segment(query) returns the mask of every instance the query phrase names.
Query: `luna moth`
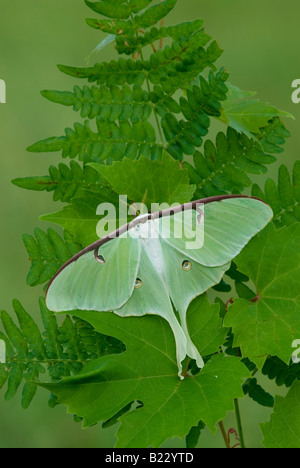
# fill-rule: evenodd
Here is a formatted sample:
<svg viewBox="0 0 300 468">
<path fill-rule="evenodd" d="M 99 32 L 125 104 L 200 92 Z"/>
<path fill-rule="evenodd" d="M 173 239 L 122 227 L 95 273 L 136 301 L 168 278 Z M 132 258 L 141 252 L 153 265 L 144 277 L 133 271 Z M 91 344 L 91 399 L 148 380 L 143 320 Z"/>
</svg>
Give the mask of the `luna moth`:
<svg viewBox="0 0 300 468">
<path fill-rule="evenodd" d="M 192 300 L 220 282 L 225 272 L 229 269 L 230 263 L 241 251 L 251 238 L 264 228 L 273 216 L 271 208 L 259 199 L 244 196 L 231 195 L 207 198 L 165 210 L 139 216 L 130 223 L 91 245 L 73 257 L 61 268 L 50 282 L 46 296 L 47 305 L 50 310 L 57 312 L 65 312 L 75 310 L 111 311 L 122 317 L 152 314 L 160 316 L 167 320 L 175 337 L 178 374 L 182 379 L 182 361 L 188 356 L 196 361 L 197 366 L 201 369 L 204 365 L 203 359 L 190 337 L 186 317 L 188 307 Z"/>
</svg>

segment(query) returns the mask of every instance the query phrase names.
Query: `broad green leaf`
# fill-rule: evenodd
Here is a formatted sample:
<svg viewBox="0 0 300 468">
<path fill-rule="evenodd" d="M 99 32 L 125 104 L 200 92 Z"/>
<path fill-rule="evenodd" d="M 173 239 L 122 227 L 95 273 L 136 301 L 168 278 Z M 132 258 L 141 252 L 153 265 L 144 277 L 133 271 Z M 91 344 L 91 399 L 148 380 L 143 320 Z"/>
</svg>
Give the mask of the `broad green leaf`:
<svg viewBox="0 0 300 468">
<path fill-rule="evenodd" d="M 271 105 L 254 98 L 257 92 L 252 92 L 244 91 L 229 83 L 227 83 L 228 91 L 227 98 L 223 105 L 223 111 L 220 119 L 239 132 L 244 133 L 250 138 L 259 133 L 261 128 L 267 126 L 269 121 L 277 116 L 282 117 L 294 118 L 289 112 L 282 111 Z"/>
<path fill-rule="evenodd" d="M 97 231 L 97 225 L 101 217 L 96 214 L 97 207 L 101 201 L 97 197 L 89 196 L 83 199 L 74 200 L 72 204 L 67 205 L 60 210 L 56 212 L 40 216 L 40 220 L 51 222 L 59 225 L 73 234 L 75 243 L 76 241 L 83 246 L 89 245 L 98 240 Z"/>
<path fill-rule="evenodd" d="M 293 351 L 292 344 L 293 340 L 300 337 L 300 296 L 299 292 L 300 272 L 300 224 L 296 223 L 288 228 L 283 228 L 277 231 L 273 225 L 269 225 L 265 230 L 250 242 L 236 260 L 239 271 L 247 275 L 255 284 L 257 296 L 250 301 L 238 298 L 229 309 L 225 320 L 225 326 L 232 327 L 235 338 L 234 345 L 241 347 L 243 355 L 247 357 L 261 368 L 268 355 L 276 355 L 288 364 Z"/>
<path fill-rule="evenodd" d="M 274 411 L 269 422 L 260 424 L 264 436 L 263 445 L 267 448 L 300 448 L 300 401 L 299 397 L 300 391 L 300 382 L 296 381 L 291 388 L 286 396 L 287 397 L 277 396 L 275 398 L 275 404 Z"/>
<path fill-rule="evenodd" d="M 218 313 L 219 311 L 219 305 L 217 304 L 210 305 L 205 295 L 193 301 L 190 306 L 188 312 L 189 328 L 191 331 L 191 339 L 196 344 L 198 349 L 201 348 L 202 353 L 204 356 L 212 354 L 217 350 L 220 343 L 224 344 L 228 331 L 229 330 L 221 326 L 221 320 Z M 198 315 L 201 314 L 201 319 Z"/>
<path fill-rule="evenodd" d="M 40 216 L 40 220 L 51 222 L 61 226 L 68 232 L 72 233 L 74 242 L 79 244 L 83 247 L 85 247 L 114 231 L 121 226 L 132 220 L 132 214 L 128 213 L 128 204 L 126 199 L 118 199 L 114 194 L 109 198 L 108 191 L 106 199 L 85 191 L 85 198 L 74 199 L 71 204 L 67 205 L 60 210 L 56 212 Z M 57 271 L 58 267 L 52 275 Z M 39 266 L 42 270 L 42 265 Z M 64 263 L 71 257 L 69 257 Z"/>
<path fill-rule="evenodd" d="M 133 401 L 143 402 L 143 406 L 125 413 L 119 419 L 121 425 L 117 433 L 118 439 L 117 446 L 121 448 L 159 446 L 168 438 L 176 436 L 183 437 L 201 420 L 213 431 L 217 422 L 233 409 L 233 398 L 243 397 L 242 387 L 243 377 L 249 376 L 249 372 L 238 358 L 226 357 L 221 354 L 213 356 L 201 372 L 195 376 L 179 380 L 174 339 L 169 325 L 162 318 L 153 316 L 121 318 L 112 313 L 76 311 L 76 315 L 90 322 L 98 332 L 113 336 L 123 341 L 126 346 L 126 352 L 119 355 L 96 360 L 88 365 L 77 377 L 67 378 L 54 385 L 42 384 L 58 397 L 58 401 L 68 406 L 68 411 L 84 418 L 84 427 L 103 421 L 107 421 Z M 209 304 L 205 295 L 196 300 L 189 312 L 189 326 L 200 352 L 207 350 L 217 352 L 223 341 L 223 334 L 218 313 L 218 306 Z"/>
<path fill-rule="evenodd" d="M 189 184 L 189 179 L 187 170 L 180 167 L 179 163 L 165 153 L 161 161 L 151 161 L 143 156 L 138 161 L 133 161 L 126 159 L 121 162 L 116 162 L 110 166 L 95 164 L 89 164 L 104 176 L 117 194 L 126 194 L 130 200 L 147 204 L 156 203 L 166 203 L 170 204 L 177 203 L 181 204 L 190 201 L 192 198 L 196 187 Z"/>
</svg>

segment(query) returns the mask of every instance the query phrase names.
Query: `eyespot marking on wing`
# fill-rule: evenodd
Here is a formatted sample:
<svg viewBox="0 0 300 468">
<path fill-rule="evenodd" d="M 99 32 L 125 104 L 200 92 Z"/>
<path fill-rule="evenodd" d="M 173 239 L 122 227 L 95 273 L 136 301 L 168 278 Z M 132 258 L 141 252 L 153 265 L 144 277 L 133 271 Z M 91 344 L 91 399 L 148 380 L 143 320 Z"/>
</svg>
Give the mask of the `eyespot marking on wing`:
<svg viewBox="0 0 300 468">
<path fill-rule="evenodd" d="M 192 268 L 192 263 L 190 261 L 186 260 L 184 261 L 183 261 L 182 265 L 182 269 L 187 272 L 191 270 Z"/>
<path fill-rule="evenodd" d="M 137 278 L 135 284 L 135 289 L 140 289 L 143 285 L 143 281 L 141 279 Z"/>
</svg>

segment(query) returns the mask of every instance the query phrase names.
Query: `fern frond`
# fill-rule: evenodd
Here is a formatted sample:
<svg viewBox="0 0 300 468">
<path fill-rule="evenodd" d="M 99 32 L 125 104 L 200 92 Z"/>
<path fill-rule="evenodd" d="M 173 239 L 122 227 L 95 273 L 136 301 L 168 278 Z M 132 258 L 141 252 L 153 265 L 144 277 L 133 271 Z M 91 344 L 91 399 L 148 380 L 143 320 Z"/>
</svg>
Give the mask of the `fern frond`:
<svg viewBox="0 0 300 468">
<path fill-rule="evenodd" d="M 142 86 L 146 79 L 146 75 L 143 64 L 141 60 L 125 59 L 121 58 L 118 60 L 113 60 L 109 62 L 96 63 L 93 67 L 82 67 L 84 68 L 62 65 L 58 65 L 58 69 L 62 72 L 70 76 L 81 79 L 86 79 L 90 82 L 97 82 L 98 85 L 106 84 L 107 86 L 118 85 L 125 85 L 125 84 Z"/>
<path fill-rule="evenodd" d="M 166 0 L 151 6 L 149 2 L 144 1 L 108 2 L 103 0 L 96 2 L 85 1 L 93 11 L 110 19 L 89 19 L 88 24 L 116 37 L 117 50 L 119 54 L 133 54 L 135 60 L 130 58 L 98 63 L 91 67 L 79 68 L 60 65 L 59 69 L 66 74 L 92 82 L 96 82 L 98 86 L 75 86 L 73 92 L 43 91 L 42 95 L 51 101 L 67 106 L 72 106 L 84 119 L 89 118 L 83 123 L 76 123 L 73 128 L 67 128 L 64 136 L 48 138 L 30 146 L 28 150 L 32 152 L 51 152 L 62 151 L 62 157 L 77 158 L 85 164 L 92 162 L 109 164 L 124 158 L 137 159 L 141 156 L 154 160 L 160 160 L 164 150 L 168 151 L 173 157 L 182 160 L 184 154 L 193 154 L 194 148 L 200 146 L 209 125 L 208 115 L 219 115 L 219 101 L 224 99 L 226 74 L 223 70 L 215 76 L 210 73 L 208 83 L 202 77 L 191 88 L 190 84 L 208 67 L 215 69 L 215 62 L 222 52 L 215 41 L 204 32 L 202 19 L 169 27 L 160 26 L 156 29 L 155 25 L 173 9 L 178 0 Z M 152 43 L 168 36 L 172 42 L 157 51 Z M 182 98 L 180 103 L 173 97 L 178 90 L 182 93 L 189 88 L 187 98 Z M 154 52 L 144 58 L 143 47 L 152 44 Z M 155 121 L 161 140 L 160 144 L 156 142 L 156 132 L 151 121 Z M 186 121 L 179 121 L 172 115 L 183 113 Z M 96 120 L 96 132 L 91 126 L 89 120 Z M 168 141 L 165 145 L 162 127 Z"/>
<path fill-rule="evenodd" d="M 1 312 L 0 321 L 3 327 L 4 333 L 0 331 L 0 337 L 6 344 L 6 362 L 0 365 L 0 389 L 7 383 L 5 399 L 8 400 L 14 397 L 22 383 L 24 383 L 22 393 L 21 402 L 23 408 L 28 408 L 36 392 L 36 382 L 42 374 L 47 374 L 52 381 L 58 381 L 63 377 L 78 373 L 88 361 L 107 354 L 119 353 L 124 351 L 124 345 L 118 340 L 95 332 L 91 325 L 81 320 L 66 317 L 60 326 L 54 314 L 47 309 L 44 298 L 40 298 L 40 312 L 45 331 L 41 332 L 37 325 L 18 300 L 13 300 L 13 308 L 18 320 L 19 327 L 14 322 L 8 313 L 4 311 Z"/>
<path fill-rule="evenodd" d="M 111 190 L 108 189 L 106 184 L 100 174 L 89 166 L 84 166 L 83 168 L 76 162 L 72 160 L 69 167 L 61 162 L 58 167 L 52 166 L 49 167 L 49 175 L 43 176 L 20 178 L 15 179 L 11 182 L 17 186 L 28 190 L 54 192 L 53 199 L 55 201 L 69 202 L 76 198 L 83 198 L 86 192 L 90 192 L 101 195 L 102 200 L 111 201 L 113 195 Z"/>
<path fill-rule="evenodd" d="M 139 17 L 141 21 L 154 24 L 169 13 L 175 6 L 178 0 L 165 0 L 161 3 L 159 3 L 147 9 L 147 6 L 154 0 L 111 0 L 113 1 L 102 0 L 94 2 L 87 0 L 85 0 L 86 5 L 98 14 L 111 18 L 116 18 L 120 20 L 125 20 L 130 18 L 134 14 L 141 13 Z"/>
<path fill-rule="evenodd" d="M 116 24 L 116 20 L 112 26 L 112 22 L 105 23 L 104 21 L 100 21 L 93 19 L 87 19 L 87 24 L 95 29 L 99 29 L 115 36 L 116 48 L 119 54 L 133 55 L 137 53 L 146 46 L 151 45 L 154 50 L 156 50 L 154 43 L 165 38 L 172 38 L 173 40 L 177 40 L 181 38 L 188 38 L 202 27 L 204 21 L 200 20 L 196 20 L 192 22 L 183 23 L 175 26 L 157 28 L 153 27 L 148 31 L 139 31 L 143 34 L 132 34 L 132 31 L 128 24 Z"/>
<path fill-rule="evenodd" d="M 70 236 L 66 232 L 64 233 L 65 239 L 62 239 L 53 229 L 49 228 L 47 233 L 38 228 L 34 229 L 34 236 L 26 234 L 23 235 L 23 241 L 31 262 L 31 266 L 26 281 L 29 286 L 36 286 L 46 283 L 53 277 L 57 270 L 81 249 L 81 245 L 74 244 Z"/>
<path fill-rule="evenodd" d="M 259 143 L 243 134 L 238 133 L 229 127 L 226 135 L 221 132 L 217 136 L 215 145 L 210 141 L 206 141 L 204 147 L 204 153 L 196 152 L 194 155 L 193 166 L 188 163 L 184 163 L 184 167 L 188 168 L 191 183 L 196 184 L 198 188 L 196 195 L 199 198 L 220 194 L 233 193 L 241 193 L 245 188 L 253 184 L 247 174 L 264 174 L 267 170 L 266 165 L 275 162 L 276 158 L 263 152 Z"/>
<path fill-rule="evenodd" d="M 95 162 L 99 163 L 116 161 L 124 158 L 135 159 L 142 155 L 152 160 L 161 159 L 163 149 L 162 145 L 156 143 L 156 138 L 155 131 L 150 123 L 141 121 L 131 124 L 128 121 L 122 122 L 118 125 L 113 122 L 97 119 L 98 134 L 90 128 L 89 120 L 84 125 L 76 123 L 74 129 L 66 129 L 66 135 L 63 137 L 54 137 L 43 140 L 29 147 L 27 151 L 36 152 L 54 152 L 62 150 L 62 158 L 70 157 L 72 159 L 77 157 L 86 164 L 91 162 Z"/>
<path fill-rule="evenodd" d="M 298 160 L 294 166 L 291 178 L 288 168 L 283 165 L 279 168 L 278 177 L 278 185 L 271 179 L 267 179 L 264 190 L 263 192 L 257 184 L 253 185 L 252 192 L 253 196 L 261 197 L 261 199 L 265 200 L 271 207 L 273 209 L 274 215 L 273 221 L 277 227 L 288 226 L 296 222 L 300 221 L 300 163 Z"/>
<path fill-rule="evenodd" d="M 98 2 L 94 3 L 86 0 L 86 3 L 93 11 L 99 14 L 113 19 L 113 21 L 108 20 L 88 18 L 87 23 L 92 27 L 112 35 L 116 35 L 117 43 L 117 49 L 119 53 L 124 53 L 131 54 L 145 45 L 151 43 L 146 40 L 146 44 L 140 40 L 139 33 L 147 34 L 142 29 L 146 29 L 157 24 L 163 18 L 168 15 L 171 10 L 175 7 L 177 0 L 166 0 L 149 8 L 145 8 L 152 2 L 136 2 L 132 5 L 131 2 L 123 3 L 118 2 L 116 12 L 114 9 L 115 3 L 108 5 L 104 2 Z"/>
<path fill-rule="evenodd" d="M 133 123 L 140 121 L 145 121 L 149 119 L 152 109 L 149 103 L 150 99 L 148 93 L 137 86 L 132 87 L 126 86 L 121 87 L 115 86 L 102 86 L 98 87 L 94 86 L 90 87 L 86 86 L 82 88 L 75 86 L 73 92 L 43 91 L 42 95 L 50 101 L 67 106 L 73 106 L 74 111 L 80 111 L 81 117 L 92 119 L 97 118 L 111 122 L 117 121 L 122 122 L 129 120 Z"/>
<path fill-rule="evenodd" d="M 177 2 L 177 0 L 165 0 L 141 12 L 140 6 L 137 3 L 131 6 L 128 3 L 126 17 L 120 18 L 120 14 L 115 15 L 112 8 L 109 16 L 113 20 L 89 18 L 86 20 L 88 25 L 110 35 L 115 36 L 116 48 L 119 54 L 133 55 L 137 53 L 140 54 L 142 49 L 151 44 L 155 51 L 154 42 L 164 38 L 171 38 L 175 40 L 182 38 L 189 38 L 203 27 L 203 21 L 199 20 L 183 23 L 179 25 L 168 27 L 154 27 L 158 22 L 169 14 Z M 97 3 L 87 2 L 88 6 L 94 11 L 102 15 L 107 16 L 107 5 Z M 126 4 L 122 9 L 126 10 Z"/>
<path fill-rule="evenodd" d="M 210 71 L 208 82 L 200 76 L 198 84 L 191 87 L 187 91 L 187 96 L 180 99 L 180 107 L 185 120 L 178 121 L 174 115 L 170 113 L 166 114 L 162 120 L 162 126 L 166 139 L 168 143 L 167 150 L 175 159 L 183 160 L 184 155 L 190 155 L 194 154 L 195 148 L 200 147 L 203 142 L 203 138 L 208 132 L 208 128 L 210 124 L 210 120 L 208 116 L 219 116 L 221 106 L 220 102 L 226 99 L 227 88 L 225 83 L 229 75 L 222 69 L 215 75 Z"/>
<path fill-rule="evenodd" d="M 106 83 L 109 86 L 116 84 L 121 85 L 125 84 L 142 86 L 146 79 L 155 85 L 159 83 L 168 94 L 173 94 L 180 88 L 184 89 L 207 67 L 214 68 L 214 63 L 222 52 L 215 41 L 211 43 L 206 49 L 204 48 L 210 40 L 210 36 L 206 35 L 203 30 L 201 30 L 188 39 L 180 39 L 151 55 L 148 60 L 139 59 L 135 60 L 129 59 L 125 60 L 121 58 L 117 61 L 97 63 L 92 67 L 79 68 L 61 65 L 58 66 L 59 70 L 66 74 L 77 78 L 86 79 L 90 82 L 95 82 L 99 85 Z"/>
<path fill-rule="evenodd" d="M 110 162 L 125 158 L 134 159 L 144 156 L 154 160 L 160 160 L 164 147 L 156 142 L 155 130 L 148 120 L 152 111 L 150 104 L 144 105 L 145 100 L 151 101 L 157 111 L 162 116 L 162 127 L 168 143 L 165 150 L 176 159 L 182 160 L 184 154 L 193 154 L 196 147 L 201 146 L 210 124 L 209 116 L 218 116 L 220 111 L 220 101 L 225 100 L 227 89 L 225 83 L 228 75 L 223 69 L 215 75 L 211 72 L 207 82 L 202 76 L 197 83 L 187 90 L 187 98 L 182 97 L 178 106 L 172 98 L 164 93 L 159 87 L 154 88 L 151 94 L 135 89 L 113 87 L 109 89 L 105 87 L 80 88 L 76 87 L 73 94 L 69 93 L 43 92 L 49 99 L 67 105 L 75 105 L 77 109 L 84 109 L 83 115 L 96 118 L 98 133 L 92 131 L 87 120 L 84 126 L 79 123 L 75 124 L 75 130 L 67 129 L 65 137 L 52 138 L 41 141 L 31 146 L 28 150 L 34 152 L 48 152 L 62 150 L 62 156 L 73 158 L 77 157 L 85 163 L 92 162 Z M 178 121 L 169 109 L 182 112 L 186 120 Z M 135 106 L 132 100 L 134 94 L 143 104 Z M 100 95 L 103 99 L 102 103 L 95 101 Z M 114 120 L 120 121 L 117 125 Z"/>
<path fill-rule="evenodd" d="M 285 144 L 285 140 L 290 137 L 290 133 L 282 122 L 279 117 L 276 117 L 270 121 L 268 126 L 264 127 L 260 129 L 260 134 L 256 135 L 262 146 L 265 152 L 270 154 L 279 153 L 283 153 L 283 145 Z"/>
</svg>

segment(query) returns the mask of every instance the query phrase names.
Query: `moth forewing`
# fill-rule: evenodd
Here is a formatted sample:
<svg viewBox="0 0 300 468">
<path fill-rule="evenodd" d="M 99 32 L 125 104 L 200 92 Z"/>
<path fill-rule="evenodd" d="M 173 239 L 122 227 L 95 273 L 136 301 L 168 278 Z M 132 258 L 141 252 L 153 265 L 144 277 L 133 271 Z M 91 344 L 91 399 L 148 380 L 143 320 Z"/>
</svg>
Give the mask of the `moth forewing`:
<svg viewBox="0 0 300 468">
<path fill-rule="evenodd" d="M 198 250 L 202 248 L 204 244 L 205 238 L 205 204 L 197 204 L 195 209 L 189 210 L 185 210 L 182 212 L 183 216 L 183 233 L 186 244 L 186 250 Z"/>
</svg>

